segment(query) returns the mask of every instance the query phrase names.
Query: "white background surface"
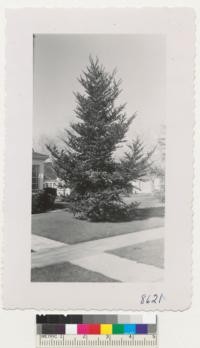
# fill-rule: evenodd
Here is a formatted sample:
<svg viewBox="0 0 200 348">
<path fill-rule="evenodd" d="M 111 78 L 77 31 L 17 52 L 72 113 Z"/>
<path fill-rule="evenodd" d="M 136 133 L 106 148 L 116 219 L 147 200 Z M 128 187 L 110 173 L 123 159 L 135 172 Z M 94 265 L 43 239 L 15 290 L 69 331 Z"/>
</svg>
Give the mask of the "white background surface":
<svg viewBox="0 0 200 348">
<path fill-rule="evenodd" d="M 196 20 L 197 38 L 198 46 L 196 47 L 197 51 L 196 62 L 196 79 L 195 83 L 196 93 L 196 123 L 194 135 L 195 144 L 194 151 L 194 164 L 195 168 L 194 191 L 194 198 L 193 209 L 194 213 L 193 250 L 193 291 L 192 306 L 189 310 L 182 312 L 166 312 L 158 313 L 159 325 L 160 348 L 195 348 L 200 346 L 199 339 L 200 309 L 200 226 L 200 130 L 200 34 L 200 5 L 199 1 L 141 1 L 97 1 L 93 0 L 89 1 L 36 1 L 10 1 L 1 1 L 0 40 L 1 55 L 0 58 L 0 95 L 1 99 L 0 120 L 0 149 L 1 153 L 0 170 L 1 179 L 0 188 L 2 190 L 4 174 L 3 173 L 3 162 L 6 155 L 4 141 L 5 134 L 4 123 L 4 111 L 3 103 L 4 93 L 2 93 L 4 82 L 4 65 L 5 61 L 4 54 L 4 35 L 5 21 L 3 18 L 3 12 L 5 7 L 51 7 L 55 6 L 59 7 L 74 6 L 100 7 L 111 6 L 154 6 L 185 6 L 192 7 L 196 10 L 197 22 Z M 10 311 L 0 310 L 0 345 L 5 348 L 9 347 L 20 348 L 35 347 L 35 311 L 28 310 L 24 311 Z M 0 219 L 1 229 L 3 226 L 3 217 L 1 212 Z M 1 210 L 2 212 L 3 201 L 1 198 Z M 6 194 L 6 187 L 3 192 Z M 13 176 L 15 169 L 13 168 Z M 1 234 L 1 242 L 2 240 L 2 232 Z"/>
<path fill-rule="evenodd" d="M 40 9 L 26 9 L 6 11 L 7 28 L 6 33 L 6 128 L 6 137 L 5 180 L 6 194 L 4 198 L 5 209 L 4 214 L 5 221 L 4 236 L 4 307 L 8 309 L 63 309 L 127 310 L 131 308 L 137 310 L 184 310 L 190 306 L 191 300 L 191 259 L 192 229 L 192 180 L 193 120 L 194 98 L 193 91 L 194 71 L 193 64 L 195 55 L 194 50 L 195 18 L 193 9 L 134 9 L 127 8 L 115 9 L 77 9 L 62 10 Z M 166 62 L 166 116 L 165 123 L 167 131 L 166 148 L 166 193 L 165 216 L 165 263 L 164 280 L 153 283 L 149 281 L 144 282 L 130 283 L 123 282 L 117 285 L 110 283 L 93 283 L 91 293 L 91 283 L 52 283 L 30 282 L 31 216 L 31 191 L 32 135 L 33 91 L 32 34 L 37 33 L 114 33 L 118 32 L 131 34 L 166 33 L 167 39 Z M 141 303 L 140 298 L 143 293 L 163 295 L 165 299 L 158 304 L 152 303 Z M 17 168 L 13 176 L 13 167 Z M 13 273 L 17 278 L 17 283 L 13 277 Z"/>
</svg>

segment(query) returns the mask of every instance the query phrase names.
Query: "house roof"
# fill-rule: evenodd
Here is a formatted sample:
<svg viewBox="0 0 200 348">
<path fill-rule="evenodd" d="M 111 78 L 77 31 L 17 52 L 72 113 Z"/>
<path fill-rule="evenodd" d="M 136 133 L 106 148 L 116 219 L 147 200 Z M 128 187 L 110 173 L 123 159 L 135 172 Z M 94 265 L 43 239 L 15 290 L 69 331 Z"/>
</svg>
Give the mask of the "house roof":
<svg viewBox="0 0 200 348">
<path fill-rule="evenodd" d="M 33 150 L 32 151 L 32 159 L 35 160 L 41 160 L 45 161 L 48 157 L 48 155 L 43 154 L 36 152 Z"/>
</svg>

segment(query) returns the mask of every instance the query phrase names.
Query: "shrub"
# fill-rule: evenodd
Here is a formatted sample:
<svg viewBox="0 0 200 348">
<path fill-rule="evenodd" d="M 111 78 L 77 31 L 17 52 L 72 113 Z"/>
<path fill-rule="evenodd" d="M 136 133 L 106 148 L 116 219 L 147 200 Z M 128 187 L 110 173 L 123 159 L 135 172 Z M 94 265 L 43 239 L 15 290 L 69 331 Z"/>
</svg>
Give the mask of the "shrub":
<svg viewBox="0 0 200 348">
<path fill-rule="evenodd" d="M 55 188 L 50 187 L 46 187 L 45 189 L 44 187 L 44 192 L 52 195 L 56 197 L 57 195 L 57 189 Z"/>
<path fill-rule="evenodd" d="M 44 212 L 49 209 L 52 209 L 55 201 L 56 196 L 55 191 L 49 192 L 49 187 L 47 191 L 47 189 L 36 192 L 37 193 L 32 193 L 32 213 L 40 213 Z"/>
<path fill-rule="evenodd" d="M 43 209 L 42 199 L 41 199 L 42 197 L 41 192 L 34 193 L 33 191 L 32 196 L 32 213 L 38 213 L 42 211 Z"/>
</svg>

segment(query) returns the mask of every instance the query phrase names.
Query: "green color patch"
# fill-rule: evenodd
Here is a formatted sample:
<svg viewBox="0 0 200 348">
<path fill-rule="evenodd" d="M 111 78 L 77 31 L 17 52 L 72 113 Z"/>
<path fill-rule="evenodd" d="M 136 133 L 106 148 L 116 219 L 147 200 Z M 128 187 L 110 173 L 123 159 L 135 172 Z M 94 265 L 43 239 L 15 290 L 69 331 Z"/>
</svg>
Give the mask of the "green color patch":
<svg viewBox="0 0 200 348">
<path fill-rule="evenodd" d="M 112 327 L 113 331 L 112 330 L 113 334 L 124 334 L 124 324 L 113 324 L 113 329 Z"/>
</svg>

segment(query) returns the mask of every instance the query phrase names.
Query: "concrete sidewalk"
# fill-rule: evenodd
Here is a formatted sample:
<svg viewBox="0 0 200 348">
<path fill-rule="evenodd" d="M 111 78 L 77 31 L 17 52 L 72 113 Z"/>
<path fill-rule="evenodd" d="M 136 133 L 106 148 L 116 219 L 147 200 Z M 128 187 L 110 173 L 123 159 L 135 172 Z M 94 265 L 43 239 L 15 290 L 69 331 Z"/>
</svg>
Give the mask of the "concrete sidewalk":
<svg viewBox="0 0 200 348">
<path fill-rule="evenodd" d="M 98 253 L 130 245 L 142 243 L 143 242 L 162 238 L 163 234 L 163 228 L 156 228 L 158 229 L 147 230 L 138 232 L 130 233 L 118 236 L 100 239 L 94 241 L 78 243 L 74 245 L 67 245 L 64 243 L 60 243 L 60 247 L 57 241 L 48 240 L 47 238 L 32 235 L 32 244 L 34 249 L 35 240 L 41 240 L 42 245 L 41 250 L 37 244 L 37 248 L 38 252 L 32 254 L 32 268 L 37 267 L 41 267 L 53 264 L 72 260 L 94 255 Z M 44 241 L 50 241 L 46 243 L 46 248 L 44 248 Z M 55 248 L 52 246 L 55 245 Z"/>
<path fill-rule="evenodd" d="M 154 266 L 140 263 L 113 255 L 104 253 L 98 255 L 86 257 L 84 258 L 73 260 L 73 264 L 80 266 L 94 272 L 97 272 L 103 274 L 108 277 L 118 280 L 122 282 L 154 282 L 161 281 L 163 277 L 163 270 Z"/>
<path fill-rule="evenodd" d="M 35 235 L 32 235 L 31 245 L 31 249 L 34 251 L 39 251 L 47 249 L 58 248 L 56 247 L 66 246 L 66 243 L 62 243 L 57 241 L 55 241 L 51 239 Z"/>
</svg>

